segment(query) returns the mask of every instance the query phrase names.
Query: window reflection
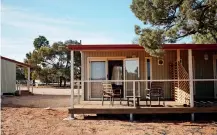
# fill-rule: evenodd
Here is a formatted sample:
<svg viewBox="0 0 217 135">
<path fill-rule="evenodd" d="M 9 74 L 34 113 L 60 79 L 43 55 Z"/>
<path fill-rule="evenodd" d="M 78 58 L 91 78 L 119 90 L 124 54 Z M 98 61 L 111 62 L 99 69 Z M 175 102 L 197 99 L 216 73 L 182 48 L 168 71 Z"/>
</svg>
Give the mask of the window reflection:
<svg viewBox="0 0 217 135">
<path fill-rule="evenodd" d="M 126 60 L 126 72 L 125 70 L 126 76 L 126 80 L 137 80 L 138 78 L 138 61 L 136 60 Z"/>
<path fill-rule="evenodd" d="M 103 61 L 91 61 L 91 80 L 105 80 L 106 78 L 106 77 L 105 62 Z"/>
</svg>

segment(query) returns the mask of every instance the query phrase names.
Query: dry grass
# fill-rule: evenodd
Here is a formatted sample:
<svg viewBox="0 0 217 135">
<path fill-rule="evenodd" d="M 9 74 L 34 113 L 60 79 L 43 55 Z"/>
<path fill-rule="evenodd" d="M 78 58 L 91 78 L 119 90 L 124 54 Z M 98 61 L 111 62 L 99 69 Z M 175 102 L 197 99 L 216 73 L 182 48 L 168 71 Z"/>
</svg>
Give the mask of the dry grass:
<svg viewBox="0 0 217 135">
<path fill-rule="evenodd" d="M 95 134 L 100 135 L 194 135 L 202 135 L 200 134 L 209 135 L 217 135 L 217 124 L 213 122 L 206 123 L 195 123 L 176 121 L 169 121 L 165 122 L 161 121 L 156 122 L 150 121 L 144 121 L 130 122 L 126 119 L 111 118 L 111 117 L 90 116 L 76 115 L 77 120 L 67 121 L 62 120 L 68 116 L 66 106 L 68 106 L 69 97 L 65 96 L 27 96 L 25 97 L 9 97 L 3 98 L 2 103 L 2 129 L 1 133 L 7 135 L 23 135 L 27 134 L 36 135 L 56 135 L 91 135 Z M 55 108 L 50 110 L 42 109 L 49 106 Z"/>
</svg>

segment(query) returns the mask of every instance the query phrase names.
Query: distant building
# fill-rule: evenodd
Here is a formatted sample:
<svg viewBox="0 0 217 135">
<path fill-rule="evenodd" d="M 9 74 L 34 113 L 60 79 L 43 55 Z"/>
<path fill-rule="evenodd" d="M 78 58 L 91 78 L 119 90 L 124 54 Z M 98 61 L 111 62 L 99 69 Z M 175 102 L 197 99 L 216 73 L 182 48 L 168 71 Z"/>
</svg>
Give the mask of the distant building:
<svg viewBox="0 0 217 135">
<path fill-rule="evenodd" d="M 1 94 L 8 93 L 14 93 L 16 90 L 16 69 L 17 65 L 19 67 L 28 68 L 28 79 L 27 83 L 28 89 L 29 91 L 30 81 L 30 65 L 16 61 L 12 59 L 11 59 L 1 56 Z"/>
</svg>

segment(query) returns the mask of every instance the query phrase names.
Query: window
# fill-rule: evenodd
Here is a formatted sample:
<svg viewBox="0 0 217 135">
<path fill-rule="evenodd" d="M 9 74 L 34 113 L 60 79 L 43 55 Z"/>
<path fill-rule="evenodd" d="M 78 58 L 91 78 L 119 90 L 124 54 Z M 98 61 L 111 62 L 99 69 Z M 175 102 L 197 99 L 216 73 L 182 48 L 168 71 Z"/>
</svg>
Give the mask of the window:
<svg viewBox="0 0 217 135">
<path fill-rule="evenodd" d="M 152 78 L 152 68 L 151 64 L 152 64 L 151 58 L 145 58 L 145 64 L 146 68 L 145 66 L 146 70 L 145 69 L 146 73 L 146 78 L 145 79 L 147 80 L 151 80 Z M 150 81 L 148 82 L 146 82 L 146 88 L 150 89 L 151 83 Z"/>
</svg>

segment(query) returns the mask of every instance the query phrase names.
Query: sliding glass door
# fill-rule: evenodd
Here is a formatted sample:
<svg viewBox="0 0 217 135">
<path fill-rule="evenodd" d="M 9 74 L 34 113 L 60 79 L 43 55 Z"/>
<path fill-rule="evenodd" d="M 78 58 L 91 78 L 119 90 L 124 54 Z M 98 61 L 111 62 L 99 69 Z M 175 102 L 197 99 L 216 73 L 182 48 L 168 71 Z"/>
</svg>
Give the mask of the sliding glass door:
<svg viewBox="0 0 217 135">
<path fill-rule="evenodd" d="M 137 58 L 128 58 L 130 59 L 125 59 L 124 62 L 124 79 L 127 80 L 139 80 L 139 59 Z M 133 82 L 131 81 L 129 82 L 125 82 L 124 85 L 125 83 L 124 87 L 125 97 L 128 96 L 133 96 Z M 140 95 L 139 83 L 137 81 L 135 87 L 136 91 L 136 95 Z"/>
<path fill-rule="evenodd" d="M 106 80 L 107 78 L 107 61 L 101 60 L 97 61 L 90 61 L 90 78 L 88 79 L 93 80 Z M 90 98 L 101 98 L 102 92 L 102 87 L 101 82 L 91 82 L 90 85 Z"/>
<path fill-rule="evenodd" d="M 89 60 L 89 70 L 88 68 L 89 74 L 89 80 L 108 80 L 107 75 L 108 77 L 108 60 L 104 58 L 101 58 L 97 59 L 93 59 Z M 139 80 L 139 59 L 137 58 L 128 58 L 130 59 L 125 59 L 123 60 L 124 68 L 124 80 Z M 101 98 L 102 94 L 102 82 L 90 82 L 88 86 L 88 91 L 89 99 L 97 99 Z M 125 82 L 124 85 L 124 97 L 129 96 L 133 96 L 133 83 L 132 81 L 130 82 Z M 136 82 L 135 86 L 136 90 L 136 95 L 140 95 L 140 87 L 139 82 Z"/>
</svg>

